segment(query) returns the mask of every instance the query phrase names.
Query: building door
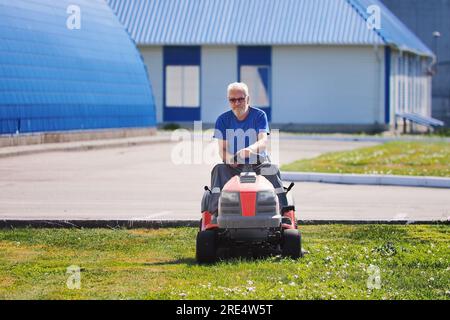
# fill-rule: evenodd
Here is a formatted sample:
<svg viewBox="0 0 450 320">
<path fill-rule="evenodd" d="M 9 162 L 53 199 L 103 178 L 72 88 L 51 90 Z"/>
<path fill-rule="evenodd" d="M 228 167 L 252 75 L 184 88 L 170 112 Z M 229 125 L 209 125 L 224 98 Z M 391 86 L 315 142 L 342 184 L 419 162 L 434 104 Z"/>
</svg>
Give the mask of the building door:
<svg viewBox="0 0 450 320">
<path fill-rule="evenodd" d="M 265 111 L 268 117 L 268 120 L 271 121 L 271 47 L 263 46 L 252 47 L 242 46 L 238 48 L 238 65 L 239 81 L 246 83 L 249 88 L 251 101 L 250 102 L 251 106 L 259 108 Z"/>
<path fill-rule="evenodd" d="M 180 47 L 172 46 L 164 47 L 164 100 L 163 121 L 168 122 L 174 121 L 179 122 L 200 120 L 201 115 L 200 88 L 200 58 L 201 52 L 200 47 L 194 46 L 186 46 Z"/>
</svg>

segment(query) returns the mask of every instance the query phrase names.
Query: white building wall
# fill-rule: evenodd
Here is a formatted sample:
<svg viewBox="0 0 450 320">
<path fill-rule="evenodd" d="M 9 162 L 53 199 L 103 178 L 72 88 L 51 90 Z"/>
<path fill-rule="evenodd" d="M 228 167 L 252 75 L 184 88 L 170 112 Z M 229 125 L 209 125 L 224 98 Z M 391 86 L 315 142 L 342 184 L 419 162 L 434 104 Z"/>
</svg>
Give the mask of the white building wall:
<svg viewBox="0 0 450 320">
<path fill-rule="evenodd" d="M 202 47 L 201 58 L 201 113 L 202 121 L 206 123 L 214 123 L 219 115 L 223 112 L 229 110 L 227 99 L 227 87 L 229 83 L 237 81 L 238 76 L 237 71 L 237 47 L 218 47 L 206 46 Z"/>
<path fill-rule="evenodd" d="M 384 55 L 382 49 L 378 51 L 371 47 L 298 46 L 294 47 L 282 46 L 274 46 L 272 53 L 272 123 L 324 124 L 363 124 L 384 123 Z"/>
<path fill-rule="evenodd" d="M 156 117 L 157 123 L 161 123 L 163 120 L 163 48 L 160 46 L 149 47 L 148 46 L 144 47 L 138 47 L 143 57 L 145 64 L 146 64 L 155 101 L 156 109 Z"/>
<path fill-rule="evenodd" d="M 363 124 L 384 123 L 384 67 L 383 48 L 379 49 L 378 55 L 381 61 L 377 60 L 377 54 L 373 47 L 278 46 L 274 46 L 272 52 L 272 123 L 320 124 Z M 202 50 L 201 63 L 201 111 L 202 121 L 206 123 L 214 123 L 218 115 L 227 110 L 226 87 L 231 82 L 237 81 L 237 46 L 203 46 Z M 163 122 L 163 50 L 161 46 L 138 47 L 147 67 L 156 105 L 157 123 Z"/>
</svg>

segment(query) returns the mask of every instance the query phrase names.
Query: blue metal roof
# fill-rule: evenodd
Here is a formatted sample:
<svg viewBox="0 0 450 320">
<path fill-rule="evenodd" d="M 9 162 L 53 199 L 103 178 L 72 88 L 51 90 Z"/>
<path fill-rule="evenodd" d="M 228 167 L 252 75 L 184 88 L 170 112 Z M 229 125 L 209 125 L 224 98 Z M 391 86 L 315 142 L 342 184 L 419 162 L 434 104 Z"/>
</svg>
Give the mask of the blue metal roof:
<svg viewBox="0 0 450 320">
<path fill-rule="evenodd" d="M 132 40 L 104 0 L 0 0 L 0 133 L 30 132 L 43 131 L 121 127 L 140 127 L 156 125 L 154 102 L 144 63 Z M 67 9 L 69 5 L 78 5 L 81 11 L 81 29 L 69 30 L 65 24 L 69 16 Z"/>
<path fill-rule="evenodd" d="M 393 46 L 402 51 L 408 51 L 419 55 L 434 56 L 434 53 L 404 24 L 379 0 L 347 0 L 361 15 L 366 21 L 368 17 L 367 9 L 366 8 L 372 5 L 376 5 L 380 7 L 381 11 L 381 30 L 373 30 L 376 32 L 382 37 L 385 43 Z"/>
<path fill-rule="evenodd" d="M 405 40 L 400 43 L 404 49 L 411 49 L 422 54 L 428 54 L 429 50 L 418 44 L 414 36 L 414 41 L 407 41 L 414 35 L 407 28 L 399 24 L 397 19 L 383 6 L 383 17 L 389 18 L 390 23 L 386 25 L 386 32 L 375 32 L 367 28 L 365 17 L 366 13 L 362 13 L 360 9 L 365 1 L 359 0 L 198 0 L 107 0 L 111 7 L 134 40 L 140 45 L 304 45 L 380 45 L 389 44 L 396 45 L 399 40 Z"/>
</svg>

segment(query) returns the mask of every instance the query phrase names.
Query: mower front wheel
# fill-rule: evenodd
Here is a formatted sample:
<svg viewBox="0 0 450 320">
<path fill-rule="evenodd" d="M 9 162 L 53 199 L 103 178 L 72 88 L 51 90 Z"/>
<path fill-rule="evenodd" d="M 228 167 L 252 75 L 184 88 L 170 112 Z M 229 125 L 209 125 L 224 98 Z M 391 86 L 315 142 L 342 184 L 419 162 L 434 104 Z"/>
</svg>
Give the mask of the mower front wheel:
<svg viewBox="0 0 450 320">
<path fill-rule="evenodd" d="M 217 236 L 215 231 L 211 230 L 199 231 L 197 235 L 196 248 L 196 256 L 197 262 L 201 264 L 206 263 L 212 263 L 216 261 L 217 241 Z"/>
<path fill-rule="evenodd" d="M 299 230 L 295 229 L 286 229 L 283 233 L 282 252 L 282 256 L 284 257 L 288 257 L 292 259 L 297 259 L 301 257 L 301 235 Z"/>
</svg>

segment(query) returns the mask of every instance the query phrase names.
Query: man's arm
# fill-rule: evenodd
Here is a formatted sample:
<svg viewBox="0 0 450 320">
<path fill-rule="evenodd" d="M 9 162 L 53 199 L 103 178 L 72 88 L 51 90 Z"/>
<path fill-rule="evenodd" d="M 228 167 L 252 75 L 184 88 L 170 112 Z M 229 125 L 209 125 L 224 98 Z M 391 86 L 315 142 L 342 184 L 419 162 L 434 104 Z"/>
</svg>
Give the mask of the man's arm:
<svg viewBox="0 0 450 320">
<path fill-rule="evenodd" d="M 267 145 L 268 137 L 267 132 L 261 132 L 258 134 L 258 138 L 257 142 L 252 145 L 251 144 L 248 148 L 253 152 L 256 153 L 260 153 L 266 150 L 267 149 Z"/>
<path fill-rule="evenodd" d="M 217 139 L 219 147 L 219 153 L 220 157 L 224 162 L 225 163 L 230 164 L 234 162 L 234 155 L 230 154 L 228 151 L 227 144 L 227 140 Z"/>
</svg>

